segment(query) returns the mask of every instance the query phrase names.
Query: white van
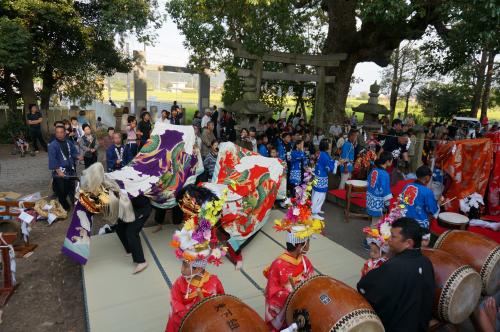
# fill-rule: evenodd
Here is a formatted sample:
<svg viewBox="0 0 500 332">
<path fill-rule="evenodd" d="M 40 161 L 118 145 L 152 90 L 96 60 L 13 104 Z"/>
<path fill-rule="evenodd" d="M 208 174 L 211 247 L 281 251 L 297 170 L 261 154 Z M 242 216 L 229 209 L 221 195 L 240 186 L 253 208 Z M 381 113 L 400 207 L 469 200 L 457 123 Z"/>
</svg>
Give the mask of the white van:
<svg viewBox="0 0 500 332">
<path fill-rule="evenodd" d="M 454 116 L 452 120 L 456 120 L 457 122 L 458 127 L 462 127 L 462 126 L 465 122 L 467 125 L 468 130 L 467 135 L 468 138 L 476 138 L 476 128 L 479 128 L 479 132 L 482 129 L 481 124 L 479 120 L 475 118 L 470 117 L 466 117 Z"/>
</svg>

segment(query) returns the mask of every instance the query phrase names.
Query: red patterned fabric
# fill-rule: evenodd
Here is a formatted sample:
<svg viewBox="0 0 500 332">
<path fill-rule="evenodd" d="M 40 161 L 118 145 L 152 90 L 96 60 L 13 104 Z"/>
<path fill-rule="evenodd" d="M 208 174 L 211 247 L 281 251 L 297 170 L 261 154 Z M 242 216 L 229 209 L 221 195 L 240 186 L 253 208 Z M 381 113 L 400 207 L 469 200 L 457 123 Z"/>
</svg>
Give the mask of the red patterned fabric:
<svg viewBox="0 0 500 332">
<path fill-rule="evenodd" d="M 493 229 L 471 226 L 467 228 L 467 230 L 474 233 L 481 234 L 495 241 L 500 244 L 500 232 L 492 230 Z M 442 227 L 438 224 L 438 223 L 436 219 L 432 219 L 431 222 L 431 233 L 438 235 L 439 235 L 448 230 L 450 229 Z M 481 219 L 488 220 L 484 218 L 483 218 Z"/>
<path fill-rule="evenodd" d="M 186 279 L 181 276 L 175 281 L 171 290 L 170 313 L 165 332 L 178 332 L 183 318 L 193 306 L 201 300 L 200 295 L 204 298 L 206 297 L 223 294 L 225 293 L 222 285 L 217 276 L 205 272 L 205 273 L 200 281 L 191 281 L 189 284 Z M 188 288 L 189 286 L 189 293 L 187 296 Z"/>
<path fill-rule="evenodd" d="M 493 145 L 490 139 L 485 138 L 483 139 L 471 139 L 454 141 L 438 146 L 436 150 L 436 166 L 448 174 L 452 180 L 450 185 L 444 194 L 446 201 L 451 200 L 445 207 L 448 212 L 458 212 L 459 208 L 459 200 L 475 192 L 478 193 L 484 197 L 492 168 L 493 154 Z"/>
<path fill-rule="evenodd" d="M 488 208 L 489 214 L 493 215 L 500 216 L 500 151 L 500 130 L 495 131 L 497 132 L 487 134 L 486 137 L 492 140 L 493 144 L 493 150 L 494 156 L 493 165 L 488 188 L 487 197 L 486 197 Z"/>
</svg>

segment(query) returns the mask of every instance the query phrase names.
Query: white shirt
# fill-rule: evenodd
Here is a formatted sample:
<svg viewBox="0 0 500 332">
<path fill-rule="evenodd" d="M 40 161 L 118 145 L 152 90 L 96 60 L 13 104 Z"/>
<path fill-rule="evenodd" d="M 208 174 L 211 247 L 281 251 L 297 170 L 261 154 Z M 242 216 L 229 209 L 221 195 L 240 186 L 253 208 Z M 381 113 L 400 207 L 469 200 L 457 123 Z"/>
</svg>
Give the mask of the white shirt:
<svg viewBox="0 0 500 332">
<path fill-rule="evenodd" d="M 321 141 L 324 137 L 324 135 L 314 135 L 313 138 L 313 145 L 315 146 L 319 146 L 319 145 Z"/>
<path fill-rule="evenodd" d="M 340 136 L 342 133 L 342 128 L 338 125 L 334 124 L 330 127 L 329 132 L 329 133 L 335 136 Z"/>
<path fill-rule="evenodd" d="M 202 128 L 206 128 L 209 121 L 211 121 L 211 117 L 207 115 L 204 115 L 201 121 L 201 126 Z"/>
</svg>

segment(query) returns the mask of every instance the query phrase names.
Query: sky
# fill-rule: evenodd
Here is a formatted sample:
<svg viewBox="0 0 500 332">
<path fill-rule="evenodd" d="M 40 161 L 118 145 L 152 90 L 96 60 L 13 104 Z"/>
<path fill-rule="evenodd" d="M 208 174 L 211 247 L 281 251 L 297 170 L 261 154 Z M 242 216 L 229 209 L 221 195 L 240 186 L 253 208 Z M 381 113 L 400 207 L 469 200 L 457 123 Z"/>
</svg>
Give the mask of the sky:
<svg viewBox="0 0 500 332">
<path fill-rule="evenodd" d="M 146 62 L 149 64 L 158 64 L 176 66 L 186 66 L 189 58 L 189 53 L 183 44 L 184 37 L 170 18 L 167 18 L 160 29 L 156 30 L 157 36 L 154 46 L 146 46 Z M 361 63 L 357 65 L 354 73 L 355 77 L 362 79 L 362 82 L 355 84 L 352 88 L 351 95 L 358 95 L 360 92 L 369 91 L 369 86 L 376 80 L 380 81 L 380 73 L 381 67 L 373 63 Z M 128 39 L 130 52 L 133 50 L 144 50 L 144 45 L 131 38 Z"/>
</svg>

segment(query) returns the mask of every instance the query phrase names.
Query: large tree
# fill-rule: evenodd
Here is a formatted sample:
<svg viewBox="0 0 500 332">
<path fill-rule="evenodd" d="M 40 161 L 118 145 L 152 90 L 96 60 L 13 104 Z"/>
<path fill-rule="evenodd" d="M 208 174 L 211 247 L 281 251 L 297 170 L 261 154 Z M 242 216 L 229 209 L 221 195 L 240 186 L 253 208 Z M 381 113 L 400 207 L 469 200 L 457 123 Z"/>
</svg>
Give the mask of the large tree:
<svg viewBox="0 0 500 332">
<path fill-rule="evenodd" d="M 345 107 L 352 75 L 357 64 L 361 62 L 373 62 L 384 67 L 389 64 L 391 54 L 399 45 L 402 40 L 417 40 L 432 26 L 439 35 L 448 37 L 466 30 L 468 36 L 482 28 L 491 30 L 498 28 L 499 6 L 495 0 L 466 0 L 378 0 L 374 1 L 350 0 L 277 0 L 273 1 L 261 0 L 171 0 L 167 5 L 167 10 L 186 37 L 186 44 L 192 51 L 192 65 L 220 66 L 227 62 L 228 52 L 224 45 L 224 39 L 232 39 L 241 42 L 249 50 L 258 54 L 272 49 L 290 52 L 304 51 L 314 53 L 308 41 L 312 39 L 309 35 L 313 22 L 325 23 L 323 27 L 316 28 L 315 40 L 321 39 L 323 30 L 327 35 L 322 43 L 320 50 L 322 54 L 348 53 L 347 59 L 341 62 L 339 67 L 327 69 L 327 74 L 336 76 L 335 84 L 326 84 L 326 106 L 327 112 L 324 119 L 319 119 L 318 123 L 327 123 L 334 120 L 341 120 L 345 115 Z M 491 35 L 483 34 L 478 39 L 467 38 L 467 45 L 463 47 L 469 49 L 472 45 L 493 39 Z M 488 23 L 479 24 L 481 19 Z"/>
<path fill-rule="evenodd" d="M 81 92 L 81 97 L 94 97 L 99 94 L 100 88 L 98 78 L 104 75 L 109 75 L 118 70 L 128 70 L 131 65 L 131 58 L 120 50 L 115 40 L 121 41 L 126 34 L 132 34 L 147 41 L 151 33 L 150 28 L 159 22 L 159 17 L 155 10 L 157 6 L 156 0 L 20 0 L 12 1 L 0 0 L 0 66 L 3 77 L 1 88 L 10 101 L 13 91 L 18 90 L 25 105 L 36 102 L 40 99 L 42 108 L 46 110 L 55 91 L 68 96 L 75 96 Z M 39 81 L 41 88 L 36 92 L 34 83 Z M 8 33 L 7 37 L 3 38 L 4 33 Z M 13 84 L 18 84 L 14 89 Z"/>
</svg>

